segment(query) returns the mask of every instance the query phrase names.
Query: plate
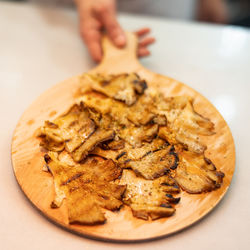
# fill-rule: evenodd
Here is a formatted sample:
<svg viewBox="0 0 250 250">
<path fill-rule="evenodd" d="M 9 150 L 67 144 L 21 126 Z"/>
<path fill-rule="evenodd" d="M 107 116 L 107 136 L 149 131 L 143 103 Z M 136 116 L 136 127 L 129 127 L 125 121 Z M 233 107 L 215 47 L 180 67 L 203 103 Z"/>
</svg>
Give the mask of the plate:
<svg viewBox="0 0 250 250">
<path fill-rule="evenodd" d="M 203 142 L 208 146 L 205 155 L 212 160 L 218 170 L 223 171 L 225 175 L 221 188 L 206 194 L 188 194 L 184 192 L 181 193 L 181 202 L 176 205 L 176 213 L 172 216 L 168 218 L 163 218 L 153 221 L 146 221 L 133 217 L 132 213 L 129 207 L 125 206 L 118 212 L 106 211 L 107 222 L 103 225 L 87 226 L 68 224 L 67 205 L 65 200 L 61 207 L 56 209 L 49 208 L 54 196 L 54 192 L 53 179 L 50 173 L 41 171 L 44 164 L 43 157 L 43 153 L 39 145 L 39 141 L 35 136 L 36 129 L 43 125 L 44 120 L 52 120 L 59 115 L 65 112 L 74 102 L 78 94 L 79 82 L 80 76 L 74 77 L 56 85 L 41 95 L 24 113 L 19 121 L 14 133 L 12 143 L 12 164 L 17 181 L 26 196 L 41 213 L 55 223 L 66 229 L 84 236 L 107 241 L 121 241 L 119 242 L 143 241 L 166 236 L 181 230 L 191 225 L 199 220 L 207 214 L 215 207 L 225 194 L 230 184 L 234 172 L 235 164 L 235 148 L 233 138 L 229 128 L 223 118 L 213 105 L 204 97 L 186 85 L 168 77 L 162 76 L 149 71 L 139 64 L 135 58 L 136 40 L 132 34 L 127 34 L 129 42 L 127 48 L 120 50 L 114 48 L 106 38 L 103 43 L 105 55 L 103 62 L 90 72 L 112 73 L 135 72 L 147 81 L 149 86 L 155 88 L 167 96 L 188 95 L 194 98 L 194 107 L 197 112 L 204 116 L 209 118 L 215 125 L 215 135 L 202 137 Z M 121 63 L 112 64 L 113 60 L 124 59 Z"/>
</svg>

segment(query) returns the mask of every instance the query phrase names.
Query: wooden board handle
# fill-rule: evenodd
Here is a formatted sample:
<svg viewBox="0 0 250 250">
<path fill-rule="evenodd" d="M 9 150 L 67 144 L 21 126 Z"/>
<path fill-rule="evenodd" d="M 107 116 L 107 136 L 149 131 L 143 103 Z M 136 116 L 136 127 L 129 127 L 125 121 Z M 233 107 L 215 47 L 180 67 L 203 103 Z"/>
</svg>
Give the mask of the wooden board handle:
<svg viewBox="0 0 250 250">
<path fill-rule="evenodd" d="M 138 41 L 137 36 L 133 33 L 129 32 L 125 32 L 126 38 L 126 44 L 123 48 L 119 48 L 114 45 L 107 36 L 104 36 L 102 40 L 103 56 L 101 63 L 93 70 L 97 72 L 101 72 L 116 73 L 117 69 L 119 69 L 119 71 L 130 72 L 133 68 L 133 72 L 140 64 L 137 57 L 137 53 Z M 114 71 L 111 69 L 115 68 L 116 70 Z"/>
</svg>

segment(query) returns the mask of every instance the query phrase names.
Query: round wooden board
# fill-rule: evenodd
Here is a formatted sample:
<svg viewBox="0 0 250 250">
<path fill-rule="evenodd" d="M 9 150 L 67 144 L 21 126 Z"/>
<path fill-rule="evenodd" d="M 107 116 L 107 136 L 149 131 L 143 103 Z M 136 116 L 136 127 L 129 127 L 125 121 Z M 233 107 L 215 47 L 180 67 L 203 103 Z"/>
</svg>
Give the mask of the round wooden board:
<svg viewBox="0 0 250 250">
<path fill-rule="evenodd" d="M 230 184 L 233 174 L 235 166 L 235 148 L 233 139 L 229 128 L 223 118 L 211 103 L 205 98 L 189 87 L 173 79 L 153 73 L 141 66 L 137 60 L 136 55 L 137 40 L 133 34 L 127 32 L 128 43 L 125 49 L 115 49 L 106 37 L 103 41 L 104 58 L 101 64 L 90 72 L 93 73 L 103 73 L 112 74 L 130 72 L 136 72 L 143 78 L 147 80 L 149 86 L 155 88 L 167 96 L 188 95 L 194 98 L 194 106 L 197 111 L 204 116 L 210 118 L 215 125 L 215 135 L 202 138 L 208 147 L 205 155 L 212 160 L 219 170 L 225 172 L 225 177 L 221 188 L 209 193 L 196 195 L 192 195 L 182 192 L 181 197 L 181 201 L 176 207 L 176 212 L 174 216 L 153 221 L 146 221 L 133 217 L 129 207 L 124 207 L 118 212 L 114 212 L 106 211 L 107 222 L 103 225 L 88 226 L 72 225 L 68 225 L 67 205 L 65 200 L 61 208 L 55 209 L 50 208 L 50 204 L 54 196 L 53 178 L 50 174 L 42 171 L 43 162 L 43 153 L 40 148 L 38 139 L 35 136 L 36 129 L 43 125 L 44 120 L 52 120 L 59 115 L 66 111 L 75 101 L 76 94 L 79 87 L 79 76 L 74 77 L 61 83 L 56 85 L 41 95 L 25 112 L 22 116 L 15 130 L 12 143 L 12 162 L 15 175 L 18 182 L 21 188 L 30 201 L 47 217 L 64 228 L 82 235 L 103 240 L 120 241 L 139 241 L 153 239 L 171 234 L 187 227 L 200 219 L 208 213 L 215 207 L 225 194 Z"/>
</svg>

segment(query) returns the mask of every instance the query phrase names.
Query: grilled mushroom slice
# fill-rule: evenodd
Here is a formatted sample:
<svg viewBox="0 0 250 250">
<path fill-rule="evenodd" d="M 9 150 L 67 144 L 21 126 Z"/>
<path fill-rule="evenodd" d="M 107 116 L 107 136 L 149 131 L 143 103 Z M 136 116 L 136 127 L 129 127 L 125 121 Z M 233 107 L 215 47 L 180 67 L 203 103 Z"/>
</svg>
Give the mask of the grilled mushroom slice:
<svg viewBox="0 0 250 250">
<path fill-rule="evenodd" d="M 78 164 L 74 166 L 68 165 L 58 160 L 56 153 L 50 153 L 45 156 L 45 160 L 53 176 L 56 194 L 55 198 L 51 205 L 52 209 L 58 207 L 62 204 L 63 199 L 66 198 L 69 217 L 69 223 L 91 224 L 103 223 L 106 219 L 104 214 L 101 208 L 105 208 L 111 210 L 118 210 L 122 205 L 122 196 L 127 186 L 113 183 L 113 181 L 121 175 L 121 169 L 114 164 L 111 160 L 105 160 L 95 157 L 89 157 L 84 164 Z"/>
<path fill-rule="evenodd" d="M 154 180 L 146 180 L 141 177 L 137 177 L 133 171 L 125 169 L 120 180 L 119 179 L 119 184 L 124 185 L 126 182 L 127 188 L 124 194 L 123 202 L 130 206 L 134 216 L 142 219 L 146 220 L 150 217 L 154 220 L 163 217 L 167 217 L 173 215 L 175 211 L 174 205 L 179 199 L 170 198 L 166 196 L 167 188 L 167 184 L 172 184 L 176 186 L 175 181 L 168 176 L 163 176 Z M 163 184 L 168 183 L 165 185 Z"/>
<path fill-rule="evenodd" d="M 169 147 L 160 150 L 152 151 L 147 154 L 142 158 L 140 160 L 134 161 L 128 161 L 127 166 L 132 168 L 137 175 L 142 175 L 145 179 L 152 180 L 161 176 L 167 173 L 172 169 L 176 168 L 179 160 L 177 154 L 172 151 L 172 146 L 167 146 Z"/>
<path fill-rule="evenodd" d="M 49 150 L 54 151 L 61 151 L 65 148 L 68 152 L 72 152 L 84 142 L 88 139 L 89 136 L 93 133 L 95 129 L 95 125 L 94 121 L 90 119 L 89 111 L 84 107 L 83 103 L 78 105 L 76 104 L 71 107 L 67 113 L 57 118 L 52 122 L 46 121 L 44 125 L 40 130 L 40 136 L 42 139 L 41 145 Z"/>
<path fill-rule="evenodd" d="M 223 181 L 224 173 L 217 171 L 215 165 L 211 161 L 207 159 L 202 155 L 196 154 L 192 152 L 186 151 L 185 150 L 179 153 L 179 158 L 180 162 L 178 167 L 176 171 L 175 179 L 182 189 L 190 193 L 195 194 L 204 192 L 208 192 L 216 189 L 220 187 Z"/>
<path fill-rule="evenodd" d="M 83 75 L 82 80 L 84 82 L 90 82 L 91 88 L 98 92 L 100 92 L 108 96 L 117 100 L 125 102 L 126 105 L 130 106 L 135 103 L 137 99 L 137 95 L 141 95 L 147 87 L 146 81 L 140 79 L 138 75 L 134 73 L 129 74 L 123 74 L 112 76 L 105 77 L 104 75 L 91 75 L 87 74 Z"/>
<path fill-rule="evenodd" d="M 156 112 L 163 114 L 166 116 L 168 122 L 167 127 L 160 128 L 159 135 L 161 138 L 166 139 L 169 143 L 174 144 L 180 143 L 188 150 L 202 155 L 207 147 L 202 143 L 200 139 L 200 135 L 214 135 L 214 125 L 209 119 L 205 118 L 199 114 L 194 110 L 193 103 L 193 99 L 189 97 L 184 96 L 180 96 L 168 98 L 164 98 L 161 96 L 156 99 L 156 103 L 157 107 Z"/>
<path fill-rule="evenodd" d="M 153 152 L 164 148 L 168 146 L 168 144 L 163 140 L 159 138 L 155 138 L 152 142 L 148 143 L 149 142 L 143 142 L 141 147 L 133 147 L 129 144 L 125 142 L 124 148 L 117 150 L 105 150 L 101 147 L 97 147 L 92 151 L 89 153 L 100 156 L 107 159 L 111 159 L 116 162 L 121 166 L 125 168 L 129 166 L 125 165 L 131 161 L 134 161 L 139 160 L 145 156 Z"/>
<path fill-rule="evenodd" d="M 203 154 L 207 147 L 201 142 L 199 137 L 198 136 L 181 129 L 180 128 L 178 132 L 174 131 L 169 127 L 161 127 L 159 130 L 158 136 L 173 145 L 177 145 L 179 144 L 184 148 L 192 152 L 199 154 Z"/>
<path fill-rule="evenodd" d="M 73 152 L 72 151 L 72 156 L 75 161 L 78 162 L 84 159 L 85 159 L 89 152 L 93 150 L 97 145 L 105 141 L 106 141 L 110 140 L 114 138 L 115 134 L 113 131 L 109 130 L 103 130 L 98 128 L 88 139 L 86 142 L 85 142 Z"/>
</svg>

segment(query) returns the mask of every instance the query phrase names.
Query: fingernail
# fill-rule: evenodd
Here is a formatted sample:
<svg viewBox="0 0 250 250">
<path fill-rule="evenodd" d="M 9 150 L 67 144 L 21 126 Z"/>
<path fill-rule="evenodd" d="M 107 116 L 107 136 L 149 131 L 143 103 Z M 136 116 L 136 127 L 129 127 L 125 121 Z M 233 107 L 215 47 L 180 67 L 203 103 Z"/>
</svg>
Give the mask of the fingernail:
<svg viewBox="0 0 250 250">
<path fill-rule="evenodd" d="M 120 35 L 118 36 L 114 39 L 114 43 L 118 46 L 124 46 L 126 42 L 125 36 L 124 35 Z"/>
</svg>

